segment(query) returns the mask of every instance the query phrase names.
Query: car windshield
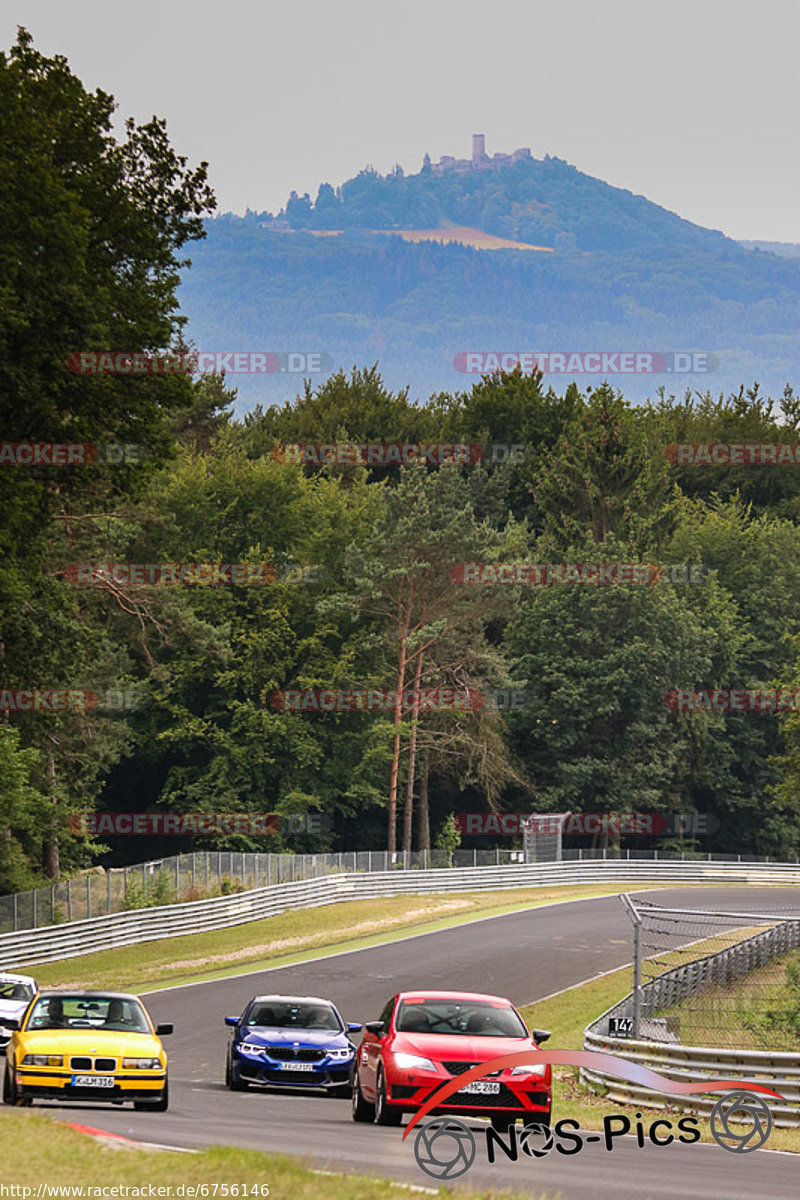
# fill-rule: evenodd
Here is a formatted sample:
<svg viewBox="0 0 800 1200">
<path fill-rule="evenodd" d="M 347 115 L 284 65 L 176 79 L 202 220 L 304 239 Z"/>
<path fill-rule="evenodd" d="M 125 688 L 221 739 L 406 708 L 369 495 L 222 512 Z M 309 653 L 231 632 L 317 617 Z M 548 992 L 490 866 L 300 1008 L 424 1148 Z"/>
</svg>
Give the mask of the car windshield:
<svg viewBox="0 0 800 1200">
<path fill-rule="evenodd" d="M 54 997 L 42 997 L 35 1004 L 28 1019 L 26 1029 L 32 1030 L 71 1029 L 89 1028 L 109 1031 L 139 1033 L 152 1033 L 142 1006 L 136 999 L 98 996 L 92 997 L 65 994 Z"/>
<path fill-rule="evenodd" d="M 398 1032 L 444 1035 L 470 1035 L 490 1037 L 520 1038 L 529 1036 L 521 1019 L 510 1005 L 489 1001 L 428 999 L 405 1000 L 400 1003 L 395 1025 Z"/>
<path fill-rule="evenodd" d="M 246 1023 L 247 1027 L 260 1026 L 278 1028 L 293 1028 L 341 1031 L 343 1027 L 332 1006 L 322 1004 L 273 1001 L 264 1001 L 254 1003 L 247 1014 Z"/>
<path fill-rule="evenodd" d="M 30 986 L 20 982 L 4 981 L 0 980 L 0 1001 L 25 1001 L 30 999 L 33 994 L 33 990 Z"/>
</svg>

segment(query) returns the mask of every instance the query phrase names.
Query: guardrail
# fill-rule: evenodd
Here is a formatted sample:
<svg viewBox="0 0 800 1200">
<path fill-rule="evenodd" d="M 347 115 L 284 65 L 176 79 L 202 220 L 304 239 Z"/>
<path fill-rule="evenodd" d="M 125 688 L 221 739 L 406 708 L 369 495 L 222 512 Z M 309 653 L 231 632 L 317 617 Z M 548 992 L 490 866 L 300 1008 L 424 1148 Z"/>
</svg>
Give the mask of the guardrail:
<svg viewBox="0 0 800 1200">
<path fill-rule="evenodd" d="M 722 862 L 610 860 L 423 870 L 396 870 L 337 874 L 207 899 L 119 913 L 37 929 L 0 935 L 0 969 L 26 966 L 138 943 L 210 930 L 217 930 L 273 916 L 292 909 L 314 907 L 349 900 L 458 891 L 503 890 L 534 887 L 618 882 L 641 883 L 652 881 L 690 883 L 800 884 L 800 865 Z"/>
<path fill-rule="evenodd" d="M 760 1083 L 780 1093 L 785 1099 L 785 1103 L 767 1099 L 774 1122 L 779 1127 L 800 1127 L 800 1053 L 689 1046 L 610 1037 L 592 1030 L 596 1022 L 584 1031 L 584 1049 L 606 1051 L 659 1072 L 670 1078 L 694 1081 L 734 1077 Z M 602 1092 L 604 1096 L 616 1102 L 650 1108 L 676 1107 L 708 1116 L 721 1094 L 681 1096 L 653 1091 L 648 1087 L 621 1080 L 597 1070 L 580 1068 L 581 1081 Z M 600 1020 L 614 1013 L 610 1010 Z"/>
<path fill-rule="evenodd" d="M 725 984 L 800 946 L 800 920 L 781 923 L 714 954 L 664 973 L 641 988 L 641 1013 L 639 1031 L 652 1039 L 611 1037 L 607 1032 L 610 1017 L 634 1017 L 634 997 L 632 992 L 591 1023 L 584 1032 L 584 1049 L 609 1052 L 679 1080 L 695 1081 L 731 1077 L 758 1082 L 782 1094 L 784 1102 L 768 1101 L 776 1126 L 800 1127 L 800 1052 L 788 1052 L 691 1046 L 662 1040 L 666 1033 L 649 1014 L 687 999 L 709 984 Z M 647 1107 L 675 1106 L 708 1116 L 720 1094 L 678 1097 L 619 1079 L 598 1069 L 581 1068 L 580 1080 L 618 1102 Z"/>
<path fill-rule="evenodd" d="M 546 858 L 528 856 L 524 850 L 501 847 L 491 849 L 401 851 L 391 853 L 377 850 L 311 853 L 307 854 L 202 850 L 116 868 L 92 868 L 73 878 L 65 879 L 31 890 L 0 896 L 0 934 L 86 919 L 112 913 L 130 911 L 156 903 L 165 904 L 296 881 L 349 872 L 499 866 L 513 863 L 528 864 L 546 861 L 602 861 L 612 857 L 605 848 L 567 849 Z M 753 863 L 775 865 L 775 860 L 745 855 L 708 854 L 704 855 L 627 848 L 621 858 L 627 860 Z"/>
</svg>

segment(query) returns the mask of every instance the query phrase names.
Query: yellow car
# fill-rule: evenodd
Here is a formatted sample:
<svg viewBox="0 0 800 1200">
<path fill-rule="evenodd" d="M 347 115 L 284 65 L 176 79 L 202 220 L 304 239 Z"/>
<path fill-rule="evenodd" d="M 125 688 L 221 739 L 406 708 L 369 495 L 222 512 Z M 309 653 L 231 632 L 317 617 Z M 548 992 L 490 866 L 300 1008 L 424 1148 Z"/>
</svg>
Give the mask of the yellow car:
<svg viewBox="0 0 800 1200">
<path fill-rule="evenodd" d="M 167 1057 L 159 1037 L 173 1032 L 171 1023 L 154 1026 L 140 1000 L 135 995 L 86 991 L 39 991 L 21 1017 L 3 1022 L 13 1030 L 6 1052 L 3 1099 L 7 1105 L 28 1106 L 36 1098 L 64 1101 L 105 1101 L 116 1104 L 132 1101 L 136 1109 L 162 1111 L 168 1108 Z"/>
</svg>

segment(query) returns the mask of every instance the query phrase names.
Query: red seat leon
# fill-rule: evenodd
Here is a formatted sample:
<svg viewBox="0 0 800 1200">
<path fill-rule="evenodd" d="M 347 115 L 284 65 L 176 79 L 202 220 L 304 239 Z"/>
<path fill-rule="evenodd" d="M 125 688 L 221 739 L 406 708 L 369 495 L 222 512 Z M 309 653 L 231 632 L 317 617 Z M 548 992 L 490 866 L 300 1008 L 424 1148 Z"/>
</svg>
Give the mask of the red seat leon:
<svg viewBox="0 0 800 1200">
<path fill-rule="evenodd" d="M 544 1029 L 531 1032 L 508 999 L 485 994 L 436 991 L 399 992 L 387 1003 L 379 1020 L 367 1023 L 357 1057 L 352 1100 L 353 1120 L 399 1125 L 403 1113 L 417 1111 L 435 1087 L 482 1062 L 516 1052 L 534 1049 L 551 1035 Z M 517 1118 L 549 1125 L 551 1118 L 551 1066 L 535 1064 L 508 1068 L 467 1084 L 433 1112 L 490 1117 L 494 1128 L 505 1131 Z"/>
</svg>

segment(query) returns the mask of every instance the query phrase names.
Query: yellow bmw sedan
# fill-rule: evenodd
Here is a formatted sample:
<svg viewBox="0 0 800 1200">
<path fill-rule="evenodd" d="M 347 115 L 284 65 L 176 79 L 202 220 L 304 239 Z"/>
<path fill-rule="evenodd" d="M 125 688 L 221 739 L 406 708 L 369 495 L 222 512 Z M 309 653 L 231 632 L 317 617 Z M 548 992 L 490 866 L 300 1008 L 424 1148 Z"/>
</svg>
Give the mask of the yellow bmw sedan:
<svg viewBox="0 0 800 1200">
<path fill-rule="evenodd" d="M 165 1111 L 169 1107 L 167 1057 L 159 1037 L 172 1033 L 172 1023 L 154 1026 L 139 998 L 130 994 L 83 991 L 47 991 L 39 991 L 21 1017 L 15 1020 L 3 1019 L 13 1030 L 7 1049 L 2 1098 L 7 1105 L 28 1106 L 36 1098 L 64 1101 L 98 1101 L 119 1104 L 132 1100 L 135 1109 Z"/>
</svg>

